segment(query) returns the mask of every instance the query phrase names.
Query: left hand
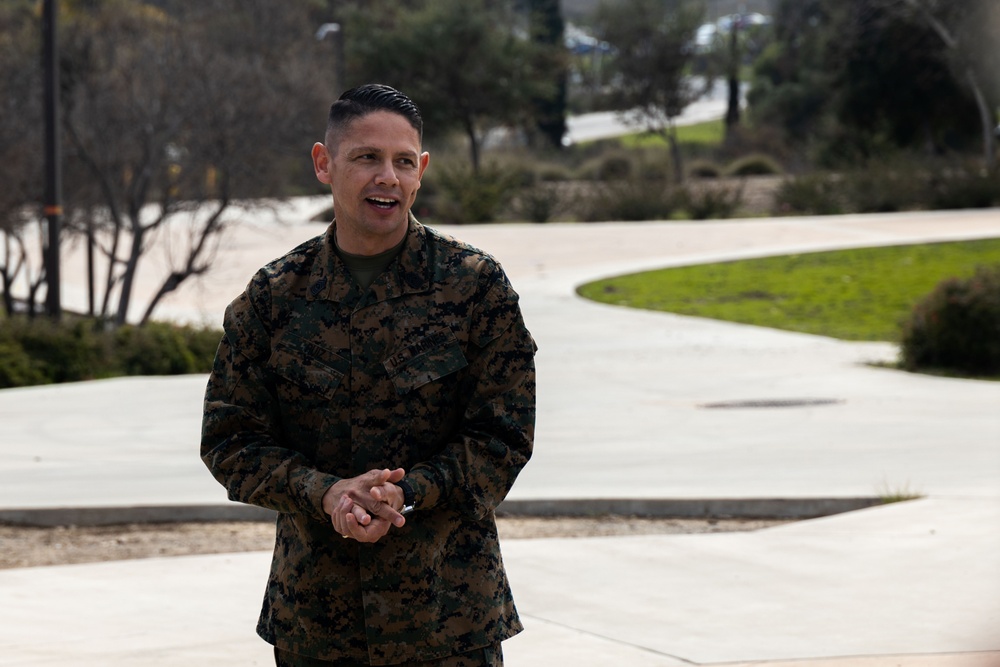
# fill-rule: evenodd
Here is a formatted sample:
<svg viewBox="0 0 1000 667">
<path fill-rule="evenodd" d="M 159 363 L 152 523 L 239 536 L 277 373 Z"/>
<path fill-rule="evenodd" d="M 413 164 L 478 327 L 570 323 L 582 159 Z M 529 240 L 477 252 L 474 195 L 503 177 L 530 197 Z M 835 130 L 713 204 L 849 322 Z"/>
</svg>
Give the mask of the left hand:
<svg viewBox="0 0 1000 667">
<path fill-rule="evenodd" d="M 392 526 L 399 527 L 405 524 L 405 518 L 396 510 L 396 504 L 401 510 L 403 498 L 402 490 L 394 484 L 403 478 L 405 471 L 401 468 L 393 470 L 373 470 L 353 478 L 342 479 L 328 489 L 323 498 L 323 507 L 330 516 L 334 529 L 345 537 L 351 537 L 361 542 L 376 542 L 387 533 Z"/>
</svg>

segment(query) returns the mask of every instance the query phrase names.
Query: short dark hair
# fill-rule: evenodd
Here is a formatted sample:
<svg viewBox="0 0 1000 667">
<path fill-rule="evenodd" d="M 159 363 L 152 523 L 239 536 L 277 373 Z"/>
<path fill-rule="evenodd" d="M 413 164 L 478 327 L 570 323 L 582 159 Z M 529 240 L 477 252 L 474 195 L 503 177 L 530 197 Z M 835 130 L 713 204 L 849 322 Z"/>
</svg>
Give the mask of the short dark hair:
<svg viewBox="0 0 1000 667">
<path fill-rule="evenodd" d="M 388 111 L 403 116 L 418 133 L 418 136 L 422 142 L 423 120 L 418 107 L 409 97 L 392 87 L 382 84 L 367 84 L 345 91 L 336 102 L 331 105 L 328 118 L 326 137 L 327 145 L 331 143 L 331 137 L 352 121 L 377 111 Z"/>
</svg>

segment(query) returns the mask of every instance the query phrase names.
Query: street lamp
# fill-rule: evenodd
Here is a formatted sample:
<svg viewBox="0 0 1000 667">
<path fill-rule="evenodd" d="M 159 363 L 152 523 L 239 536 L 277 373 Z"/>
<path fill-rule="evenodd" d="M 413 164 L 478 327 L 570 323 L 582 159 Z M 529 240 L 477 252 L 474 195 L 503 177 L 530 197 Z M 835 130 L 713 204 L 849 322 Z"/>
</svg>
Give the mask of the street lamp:
<svg viewBox="0 0 1000 667">
<path fill-rule="evenodd" d="M 43 212 L 47 220 L 48 234 L 45 262 L 47 292 L 46 301 L 46 313 L 54 320 L 61 319 L 60 260 L 60 227 L 63 213 L 61 199 L 61 154 L 59 138 L 59 84 L 57 30 L 57 5 L 55 0 L 45 0 L 43 8 L 43 48 L 45 147 L 45 185 Z"/>
<path fill-rule="evenodd" d="M 319 28 L 316 34 L 316 40 L 323 41 L 330 35 L 334 42 L 335 61 L 334 74 L 334 99 L 338 98 L 345 89 L 345 80 L 344 43 L 343 28 L 341 23 L 325 23 Z"/>
</svg>

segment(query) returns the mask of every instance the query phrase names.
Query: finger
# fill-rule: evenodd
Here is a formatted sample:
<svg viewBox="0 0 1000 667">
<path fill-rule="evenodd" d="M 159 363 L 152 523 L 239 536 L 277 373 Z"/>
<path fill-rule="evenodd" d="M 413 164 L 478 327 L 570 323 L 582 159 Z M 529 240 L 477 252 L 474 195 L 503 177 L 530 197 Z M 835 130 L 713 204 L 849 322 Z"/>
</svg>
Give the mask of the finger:
<svg viewBox="0 0 1000 667">
<path fill-rule="evenodd" d="M 357 539 L 356 530 L 358 529 L 358 525 L 356 519 L 353 514 L 348 513 L 342 517 L 342 527 L 341 534 L 346 538 L 352 538 Z"/>
<path fill-rule="evenodd" d="M 396 510 L 390 505 L 385 503 L 378 504 L 374 513 L 377 517 L 387 522 L 396 527 L 402 527 L 405 523 L 405 517 Z"/>
<path fill-rule="evenodd" d="M 370 543 L 376 542 L 382 537 L 387 534 L 391 526 L 383 520 L 377 518 L 371 525 L 359 528 L 363 536 L 358 538 L 358 541 Z"/>
<path fill-rule="evenodd" d="M 355 504 L 348 514 L 356 520 L 359 525 L 366 526 L 370 524 L 373 518 L 373 516 L 371 512 L 359 504 Z"/>
<path fill-rule="evenodd" d="M 363 474 L 360 478 L 365 486 L 369 489 L 383 484 L 388 480 L 391 475 L 392 471 L 385 469 L 375 469 Z"/>
</svg>

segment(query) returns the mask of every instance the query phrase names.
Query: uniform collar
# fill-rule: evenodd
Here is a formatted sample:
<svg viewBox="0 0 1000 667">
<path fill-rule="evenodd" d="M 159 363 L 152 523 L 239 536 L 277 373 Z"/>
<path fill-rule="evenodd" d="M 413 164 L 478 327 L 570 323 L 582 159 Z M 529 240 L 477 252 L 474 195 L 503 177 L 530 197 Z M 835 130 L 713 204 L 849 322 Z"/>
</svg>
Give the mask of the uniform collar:
<svg viewBox="0 0 1000 667">
<path fill-rule="evenodd" d="M 430 268 L 428 260 L 427 237 L 426 229 L 410 212 L 406 239 L 400 254 L 375 281 L 364 295 L 336 251 L 334 239 L 336 220 L 331 223 L 321 238 L 321 249 L 310 276 L 307 300 L 330 300 L 339 302 L 356 301 L 366 296 L 375 301 L 382 301 L 410 293 L 426 291 L 430 284 Z"/>
</svg>

